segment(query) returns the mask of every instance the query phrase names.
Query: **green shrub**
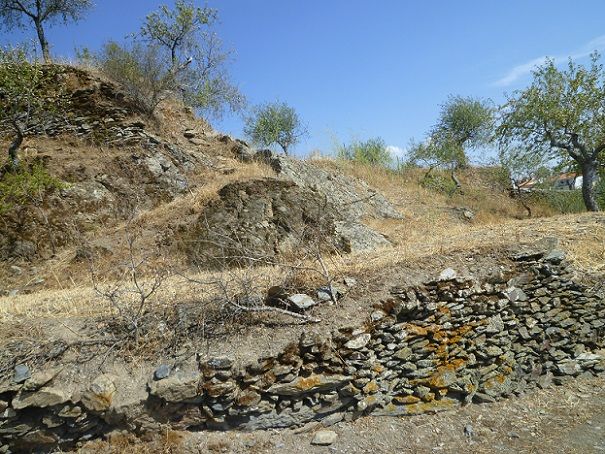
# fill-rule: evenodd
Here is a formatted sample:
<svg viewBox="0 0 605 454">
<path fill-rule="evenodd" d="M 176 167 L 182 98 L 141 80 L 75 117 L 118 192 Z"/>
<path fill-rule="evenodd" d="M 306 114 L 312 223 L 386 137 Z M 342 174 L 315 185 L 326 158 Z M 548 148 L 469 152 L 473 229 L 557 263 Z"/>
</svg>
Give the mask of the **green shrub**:
<svg viewBox="0 0 605 454">
<path fill-rule="evenodd" d="M 448 173 L 441 171 L 433 171 L 433 172 L 426 174 L 422 179 L 420 183 L 422 187 L 437 192 L 445 194 L 450 195 L 457 189 L 456 185 Z"/>
<path fill-rule="evenodd" d="M 344 144 L 336 147 L 337 156 L 342 159 L 350 160 L 369 165 L 387 167 L 392 164 L 392 157 L 387 148 L 386 144 L 382 138 L 377 137 L 362 141 L 357 140 L 348 145 Z"/>
<path fill-rule="evenodd" d="M 542 202 L 553 209 L 556 213 L 567 214 L 585 212 L 586 208 L 583 200 L 582 191 L 578 189 L 579 190 L 544 190 L 531 193 L 530 200 L 532 199 L 538 202 Z"/>
<path fill-rule="evenodd" d="M 49 174 L 41 163 L 35 163 L 28 167 L 24 165 L 19 168 L 19 170 L 11 172 L 5 172 L 0 178 L 0 215 L 4 214 L 17 206 L 39 201 L 49 191 L 66 187 L 64 183 Z"/>
</svg>

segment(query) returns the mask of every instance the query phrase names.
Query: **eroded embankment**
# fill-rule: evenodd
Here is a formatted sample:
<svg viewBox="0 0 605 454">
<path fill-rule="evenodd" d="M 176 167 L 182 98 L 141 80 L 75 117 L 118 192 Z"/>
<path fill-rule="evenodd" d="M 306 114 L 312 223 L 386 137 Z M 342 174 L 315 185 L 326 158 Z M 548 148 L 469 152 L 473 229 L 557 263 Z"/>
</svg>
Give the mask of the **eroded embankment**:
<svg viewBox="0 0 605 454">
<path fill-rule="evenodd" d="M 0 453 L 50 449 L 59 445 L 66 448 L 117 429 L 141 433 L 168 427 L 181 430 L 247 430 L 297 426 L 316 419 L 328 424 L 369 414 L 382 415 L 407 415 L 440 411 L 473 402 L 488 402 L 568 380 L 577 375 L 596 375 L 605 372 L 605 300 L 576 282 L 560 251 L 547 253 L 530 252 L 516 255 L 487 282 L 479 283 L 442 272 L 442 278 L 416 287 L 392 288 L 392 298 L 382 303 L 382 309 L 375 310 L 364 325 L 341 330 L 328 338 L 306 334 L 275 357 L 265 358 L 244 367 L 235 367 L 228 357 L 200 361 L 196 370 L 174 370 L 159 366 L 138 399 L 125 399 L 113 376 L 103 374 L 80 390 L 66 389 L 60 380 L 68 367 L 31 374 L 20 368 L 12 382 L 0 384 Z"/>
</svg>

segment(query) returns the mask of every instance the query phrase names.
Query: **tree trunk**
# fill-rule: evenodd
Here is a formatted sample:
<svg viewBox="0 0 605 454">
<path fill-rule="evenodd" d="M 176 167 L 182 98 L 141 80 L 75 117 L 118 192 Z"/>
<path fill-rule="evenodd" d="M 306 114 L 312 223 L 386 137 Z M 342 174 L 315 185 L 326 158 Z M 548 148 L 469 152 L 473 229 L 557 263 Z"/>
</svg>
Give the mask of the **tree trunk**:
<svg viewBox="0 0 605 454">
<path fill-rule="evenodd" d="M 51 63 L 51 58 L 49 48 L 49 44 L 46 38 L 44 29 L 39 18 L 33 22 L 35 22 L 36 29 L 42 52 L 44 61 L 46 63 Z"/>
<path fill-rule="evenodd" d="M 22 143 L 24 138 L 20 128 L 16 128 L 16 136 L 13 141 L 9 147 L 8 151 L 9 159 L 9 165 L 12 170 L 18 170 L 19 164 L 18 151 Z"/>
<path fill-rule="evenodd" d="M 286 156 L 288 156 L 288 146 L 286 145 L 284 145 L 280 143 L 279 144 L 283 151 Z"/>
<path fill-rule="evenodd" d="M 596 198 L 595 188 L 595 184 L 597 176 L 597 162 L 593 160 L 588 160 L 582 163 L 582 174 L 583 178 L 582 183 L 582 194 L 586 208 L 590 211 L 600 211 L 600 208 Z"/>
<path fill-rule="evenodd" d="M 450 174 L 450 176 L 455 185 L 449 196 L 453 196 L 456 192 L 460 190 L 462 186 L 459 179 L 457 177 L 455 173 L 455 169 L 451 169 Z"/>
</svg>

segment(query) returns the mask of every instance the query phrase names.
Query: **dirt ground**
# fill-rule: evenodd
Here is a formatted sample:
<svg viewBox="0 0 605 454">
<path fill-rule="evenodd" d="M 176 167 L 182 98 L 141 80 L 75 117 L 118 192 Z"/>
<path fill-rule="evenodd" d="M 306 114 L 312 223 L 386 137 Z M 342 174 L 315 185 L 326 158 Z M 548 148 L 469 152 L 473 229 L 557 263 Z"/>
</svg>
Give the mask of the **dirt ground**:
<svg viewBox="0 0 605 454">
<path fill-rule="evenodd" d="M 328 429 L 338 433 L 338 439 L 330 446 L 316 446 L 310 445 L 319 424 L 313 422 L 300 433 L 290 430 L 244 433 L 194 433 L 182 435 L 182 439 L 174 445 L 165 446 L 157 452 L 192 453 L 369 453 L 441 453 L 445 454 L 470 453 L 605 453 L 605 378 L 575 380 L 563 386 L 532 392 L 522 397 L 509 399 L 493 404 L 473 405 L 450 412 L 412 417 L 365 417 L 349 423 L 342 422 Z M 119 451 L 107 444 L 94 443 L 95 452 L 129 452 L 123 446 Z M 79 452 L 92 454 L 91 445 Z M 149 454 L 154 450 L 146 449 Z"/>
</svg>

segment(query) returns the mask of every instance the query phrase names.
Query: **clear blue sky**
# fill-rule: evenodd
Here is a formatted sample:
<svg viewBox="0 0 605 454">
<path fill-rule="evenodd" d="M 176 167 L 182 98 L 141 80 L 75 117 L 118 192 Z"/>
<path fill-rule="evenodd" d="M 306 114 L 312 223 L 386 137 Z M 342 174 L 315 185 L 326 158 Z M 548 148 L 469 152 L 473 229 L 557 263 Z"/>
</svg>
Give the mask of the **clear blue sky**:
<svg viewBox="0 0 605 454">
<path fill-rule="evenodd" d="M 411 138 L 421 139 L 437 117 L 439 106 L 450 94 L 473 95 L 502 101 L 504 93 L 525 86 L 529 80 L 529 69 L 547 55 L 565 60 L 569 55 L 584 61 L 588 52 L 595 49 L 605 50 L 605 0 L 516 0 L 498 1 L 476 0 L 377 0 L 373 2 L 358 0 L 210 0 L 209 5 L 219 10 L 220 22 L 215 28 L 227 48 L 234 50 L 234 61 L 229 68 L 232 77 L 252 104 L 279 99 L 295 107 L 308 125 L 310 136 L 296 148 L 303 155 L 314 149 L 330 152 L 333 138 L 343 141 L 380 136 L 390 145 L 403 148 Z M 119 39 L 136 30 L 147 13 L 163 3 L 171 4 L 172 0 L 96 0 L 96 8 L 78 25 L 52 27 L 48 33 L 55 55 L 72 56 L 75 47 L 97 48 L 106 40 Z M 215 128 L 241 137 L 242 118 L 231 116 L 214 123 Z M 24 39 L 27 35 L 0 31 L 0 44 L 14 43 Z"/>
</svg>

